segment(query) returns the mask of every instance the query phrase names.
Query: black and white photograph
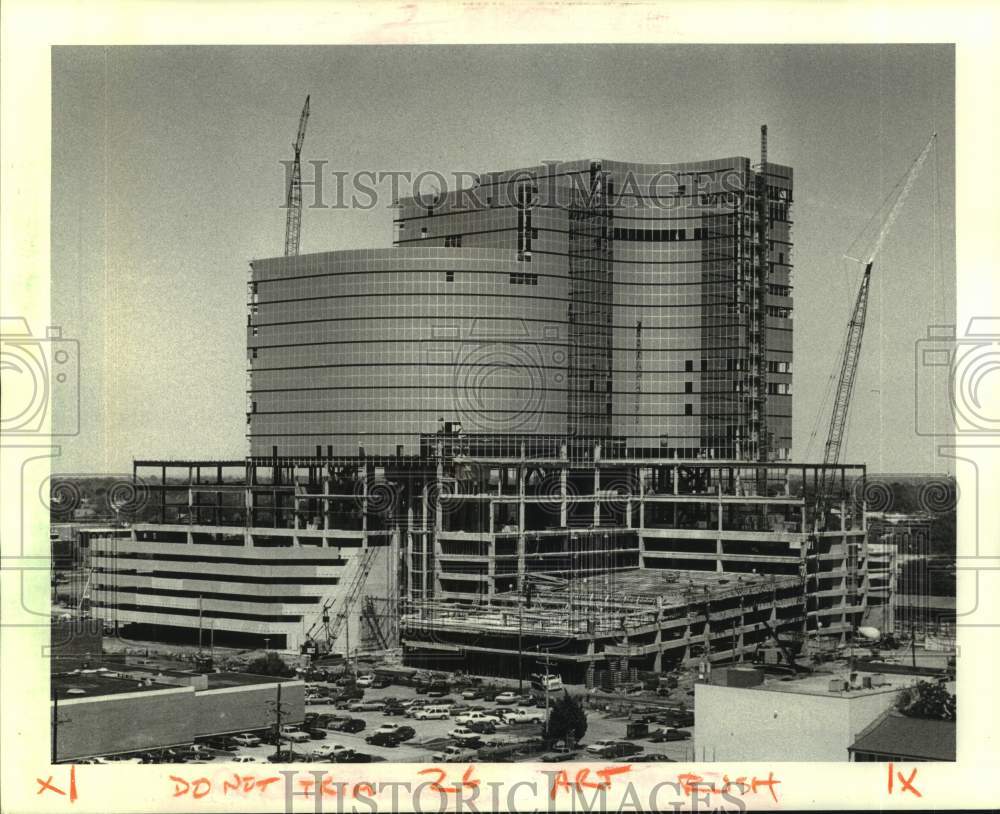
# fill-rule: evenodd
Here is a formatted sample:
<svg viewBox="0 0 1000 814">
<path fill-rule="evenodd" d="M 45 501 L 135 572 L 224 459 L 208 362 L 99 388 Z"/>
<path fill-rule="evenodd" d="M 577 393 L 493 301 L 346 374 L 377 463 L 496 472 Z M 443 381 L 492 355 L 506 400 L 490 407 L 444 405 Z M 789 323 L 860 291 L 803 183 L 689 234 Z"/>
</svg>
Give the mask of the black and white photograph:
<svg viewBox="0 0 1000 814">
<path fill-rule="evenodd" d="M 982 569 L 996 568 L 996 539 L 986 539 L 993 470 L 974 456 L 998 434 L 996 303 L 983 298 L 959 314 L 957 64 L 955 41 L 882 41 L 872 30 L 859 42 L 436 42 L 401 36 L 332 44 L 51 44 L 46 324 L 17 309 L 2 309 L 4 492 L 23 515 L 3 552 L 22 559 L 8 585 L 7 635 L 42 640 L 33 729 L 45 752 L 20 781 L 39 810 L 131 810 L 420 811 L 481 810 L 625 810 L 607 794 L 632 796 L 631 810 L 739 810 L 809 805 L 809 792 L 780 767 L 871 779 L 871 800 L 831 787 L 826 804 L 921 807 L 928 762 L 956 765 L 960 735 L 983 698 L 958 693 L 980 668 L 966 658 L 992 634 Z M 144 803 L 108 802 L 97 778 L 135 769 Z M 393 26 L 407 32 L 428 9 L 418 4 Z M 540 786 L 519 801 L 513 778 Z"/>
</svg>

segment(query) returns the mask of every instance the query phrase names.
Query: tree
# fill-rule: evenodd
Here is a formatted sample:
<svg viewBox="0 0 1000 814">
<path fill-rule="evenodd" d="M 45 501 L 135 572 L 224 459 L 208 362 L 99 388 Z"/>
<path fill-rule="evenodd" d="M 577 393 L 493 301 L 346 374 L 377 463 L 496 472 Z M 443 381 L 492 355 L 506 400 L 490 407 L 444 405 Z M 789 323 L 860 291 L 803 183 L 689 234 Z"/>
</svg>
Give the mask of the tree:
<svg viewBox="0 0 1000 814">
<path fill-rule="evenodd" d="M 957 699 L 955 695 L 948 692 L 943 684 L 920 681 L 915 686 L 906 688 L 901 691 L 896 703 L 896 709 L 905 715 L 911 717 L 951 720 L 956 720 L 957 714 Z"/>
<path fill-rule="evenodd" d="M 587 730 L 587 716 L 580 702 L 565 691 L 563 697 L 555 702 L 551 708 L 547 728 L 545 734 L 547 739 L 552 740 L 564 739 L 578 741 L 583 738 Z"/>
<path fill-rule="evenodd" d="M 253 674 L 286 677 L 294 676 L 294 670 L 287 665 L 278 655 L 272 652 L 251 661 L 247 666 L 245 672 Z"/>
</svg>

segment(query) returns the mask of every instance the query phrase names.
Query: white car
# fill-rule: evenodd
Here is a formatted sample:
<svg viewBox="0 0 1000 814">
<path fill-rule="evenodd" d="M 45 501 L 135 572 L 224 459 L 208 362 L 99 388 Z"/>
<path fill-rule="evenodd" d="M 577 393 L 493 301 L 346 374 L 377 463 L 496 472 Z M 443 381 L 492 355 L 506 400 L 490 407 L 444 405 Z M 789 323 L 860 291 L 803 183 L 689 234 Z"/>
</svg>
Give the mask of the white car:
<svg viewBox="0 0 1000 814">
<path fill-rule="evenodd" d="M 500 716 L 478 710 L 471 711 L 457 715 L 454 719 L 457 724 L 464 726 L 472 722 L 487 722 L 496 725 L 501 724 Z"/>
<path fill-rule="evenodd" d="M 311 740 L 310 736 L 305 732 L 289 727 L 282 727 L 280 734 L 280 737 L 285 740 L 296 743 L 306 742 Z"/>
<path fill-rule="evenodd" d="M 336 757 L 353 753 L 354 750 L 339 744 L 323 744 L 315 750 L 315 754 L 322 757 Z"/>
<path fill-rule="evenodd" d="M 496 696 L 495 701 L 496 704 L 504 705 L 509 704 L 514 704 L 522 700 L 522 697 L 513 691 L 506 691 Z"/>
<path fill-rule="evenodd" d="M 505 723 L 526 723 L 539 724 L 543 722 L 545 715 L 544 710 L 534 709 L 529 709 L 522 707 L 502 711 L 503 718 Z"/>
<path fill-rule="evenodd" d="M 416 720 L 448 719 L 451 707 L 443 705 L 429 705 L 418 708 L 413 712 L 412 717 Z"/>
<path fill-rule="evenodd" d="M 597 754 L 601 753 L 605 749 L 612 746 L 619 741 L 616 739 L 602 739 L 586 746 L 585 750 L 590 753 Z"/>
<path fill-rule="evenodd" d="M 367 674 L 356 678 L 356 686 L 363 688 L 369 688 L 374 684 L 376 677 L 372 674 Z"/>
<path fill-rule="evenodd" d="M 480 734 L 472 731 L 464 727 L 460 726 L 448 732 L 448 737 L 460 742 L 464 742 L 472 740 L 478 740 L 481 738 Z"/>
<path fill-rule="evenodd" d="M 251 747 L 259 745 L 262 742 L 260 738 L 249 733 L 242 733 L 232 738 L 232 742 L 240 746 Z"/>
</svg>

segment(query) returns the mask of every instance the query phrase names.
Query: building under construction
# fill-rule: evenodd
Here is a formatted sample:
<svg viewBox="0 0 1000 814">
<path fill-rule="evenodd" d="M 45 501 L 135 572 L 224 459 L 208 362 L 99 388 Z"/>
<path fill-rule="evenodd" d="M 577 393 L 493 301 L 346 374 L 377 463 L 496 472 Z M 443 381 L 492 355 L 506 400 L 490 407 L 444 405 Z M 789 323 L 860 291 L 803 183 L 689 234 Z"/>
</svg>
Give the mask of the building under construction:
<svg viewBox="0 0 1000 814">
<path fill-rule="evenodd" d="M 485 175 L 469 189 L 399 200 L 393 248 L 298 254 L 301 196 L 299 166 L 309 100 L 296 139 L 285 256 L 251 262 L 247 308 L 247 431 L 251 456 L 241 461 L 136 461 L 135 484 L 149 500 L 129 539 L 93 543 L 93 608 L 110 625 L 165 636 L 322 653 L 401 648 L 407 661 L 510 674 L 543 657 L 573 682 L 620 662 L 664 670 L 668 664 L 736 658 L 781 633 L 845 637 L 865 610 L 864 467 L 791 463 L 792 301 L 791 168 L 769 162 L 764 129 L 759 164 L 743 156 L 674 165 L 578 160 Z"/>
<path fill-rule="evenodd" d="M 106 624 L 146 638 L 164 638 L 322 653 L 402 649 L 406 660 L 491 672 L 515 669 L 501 654 L 550 659 L 567 680 L 583 680 L 588 669 L 611 669 L 619 656 L 648 669 L 705 658 L 724 661 L 755 649 L 774 632 L 845 637 L 865 611 L 867 580 L 862 468 L 605 456 L 598 442 L 583 456 L 563 438 L 556 456 L 527 446 L 484 454 L 485 439 L 441 436 L 426 456 L 219 462 L 135 462 L 136 482 L 147 496 L 147 521 L 133 525 L 131 539 L 92 539 L 92 607 Z"/>
</svg>

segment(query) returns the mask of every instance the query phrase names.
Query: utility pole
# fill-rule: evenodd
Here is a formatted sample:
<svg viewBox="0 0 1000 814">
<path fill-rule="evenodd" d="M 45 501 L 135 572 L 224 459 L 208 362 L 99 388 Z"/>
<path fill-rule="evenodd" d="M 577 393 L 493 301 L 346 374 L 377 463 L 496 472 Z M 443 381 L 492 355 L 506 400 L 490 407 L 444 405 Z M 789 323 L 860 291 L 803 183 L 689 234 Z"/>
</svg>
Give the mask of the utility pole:
<svg viewBox="0 0 1000 814">
<path fill-rule="evenodd" d="M 282 684 L 279 678 L 277 685 L 277 694 L 276 701 L 268 703 L 273 706 L 275 714 L 275 723 L 274 727 L 275 735 L 275 756 L 279 755 L 281 750 L 281 719 L 284 711 L 281 699 Z M 293 747 L 290 741 L 289 750 L 293 752 Z"/>
<path fill-rule="evenodd" d="M 202 655 L 203 635 L 203 595 L 199 592 L 198 599 L 198 653 L 199 659 Z"/>
<path fill-rule="evenodd" d="M 519 605 L 518 620 L 518 667 L 519 689 L 519 694 L 523 694 L 523 599 Z"/>
</svg>

